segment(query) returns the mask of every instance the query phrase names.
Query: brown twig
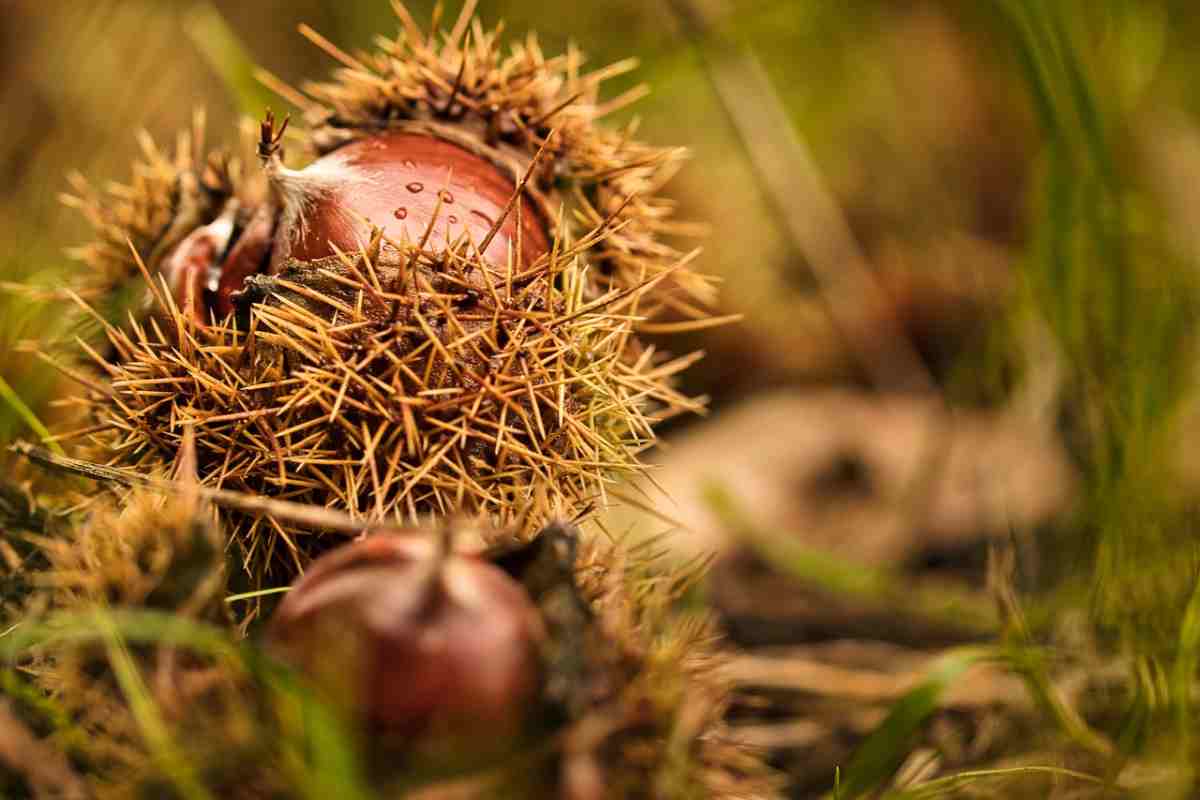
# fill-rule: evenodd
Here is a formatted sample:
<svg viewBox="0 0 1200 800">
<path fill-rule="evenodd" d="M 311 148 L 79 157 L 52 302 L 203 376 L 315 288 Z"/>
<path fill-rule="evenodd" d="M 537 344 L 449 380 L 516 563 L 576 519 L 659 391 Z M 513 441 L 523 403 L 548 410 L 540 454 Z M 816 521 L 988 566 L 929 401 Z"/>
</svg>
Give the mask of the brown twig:
<svg viewBox="0 0 1200 800">
<path fill-rule="evenodd" d="M 135 472 L 94 463 L 89 461 L 56 455 L 49 450 L 24 442 L 16 442 L 9 447 L 10 451 L 52 471 L 75 475 L 106 484 L 116 484 L 127 488 L 140 487 L 152 489 L 166 493 L 195 492 L 202 498 L 218 506 L 257 516 L 271 516 L 298 524 L 307 528 L 341 532 L 352 535 L 358 535 L 396 529 L 395 525 L 357 520 L 343 512 L 312 505 L 279 500 L 245 493 L 202 487 L 191 487 L 177 482 L 146 477 Z"/>
</svg>

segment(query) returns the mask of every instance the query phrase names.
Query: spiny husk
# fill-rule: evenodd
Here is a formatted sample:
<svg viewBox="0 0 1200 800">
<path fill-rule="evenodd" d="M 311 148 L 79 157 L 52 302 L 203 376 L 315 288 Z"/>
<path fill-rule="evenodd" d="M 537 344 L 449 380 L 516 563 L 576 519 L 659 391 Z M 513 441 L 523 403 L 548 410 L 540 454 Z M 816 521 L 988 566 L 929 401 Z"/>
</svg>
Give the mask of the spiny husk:
<svg viewBox="0 0 1200 800">
<path fill-rule="evenodd" d="M 566 534 L 564 541 L 579 542 L 580 552 L 553 563 L 566 571 L 533 567 L 517 575 L 537 602 L 562 658 L 549 649 L 543 713 L 560 705 L 566 712 L 550 714 L 541 734 L 504 761 L 444 782 L 409 770 L 413 766 L 393 752 L 382 771 L 375 767 L 363 775 L 379 797 L 615 799 L 776 798 L 776 779 L 756 756 L 730 740 L 722 720 L 728 689 L 719 669 L 723 662 L 713 630 L 705 617 L 682 618 L 673 607 L 706 566 L 700 563 L 669 574 L 658 573 L 649 551 L 605 543 L 584 543 L 566 526 L 552 526 L 524 545 L 509 532 L 482 532 L 498 565 L 508 570 L 504 554 Z M 128 590 L 112 593 L 89 579 L 79 588 L 76 561 L 62 547 L 48 549 L 55 564 L 43 577 L 44 605 L 97 621 L 94 636 L 69 636 L 46 648 L 26 669 L 72 719 L 71 745 L 96 797 L 150 796 L 184 786 L 231 797 L 305 797 L 321 761 L 311 755 L 311 747 L 345 747 L 359 765 L 373 763 L 372 741 L 355 738 L 354 727 L 321 729 L 319 735 L 347 737 L 342 742 L 316 741 L 313 724 L 326 713 L 314 705 L 302 712 L 295 684 L 247 656 L 255 649 L 239 645 L 239 628 L 219 618 L 205 630 L 228 637 L 229 646 L 203 648 L 144 639 L 122 643 L 117 626 L 120 614 L 153 608 L 169 612 L 141 576 L 131 577 Z M 128 551 L 109 540 L 127 535 L 172 551 L 192 536 L 180 532 L 209 526 L 212 518 L 185 495 L 163 500 L 135 491 L 125 498 L 126 510 L 97 509 L 77 537 L 106 543 L 86 546 L 88 569 L 102 575 L 128 575 Z M 179 627 L 195 616 L 195 604 L 177 593 Z M 582 616 L 565 613 L 567 598 L 579 599 Z M 203 573 L 218 584 L 222 570 L 216 561 Z M 141 686 L 143 707 L 129 694 L 131 682 Z M 153 572 L 166 578 L 180 577 L 175 567 Z M 121 661 L 133 675 L 118 676 Z M 108 604 L 103 595 L 122 599 Z"/>
<path fill-rule="evenodd" d="M 686 312 L 669 286 L 705 286 L 689 268 L 690 258 L 661 243 L 669 204 L 651 198 L 680 153 L 649 147 L 593 123 L 613 106 L 598 104 L 598 85 L 628 64 L 579 77 L 579 53 L 546 60 L 532 37 L 501 58 L 497 30 L 485 35 L 468 7 L 443 45 L 410 31 L 368 60 L 377 73 L 343 70 L 342 83 L 309 87 L 332 105 L 321 112 L 310 104 L 313 147 L 320 153 L 381 128 L 412 126 L 480 153 L 513 176 L 517 199 L 530 200 L 544 220 L 558 219 L 550 204 L 565 199 L 574 211 L 558 225 L 553 250 L 533 264 L 490 265 L 471 241 L 445 242 L 419 242 L 371 242 L 355 257 L 289 263 L 282 275 L 248 279 L 248 315 L 204 325 L 181 315 L 166 287 L 152 286 L 159 313 L 132 319 L 122 331 L 105 324 L 112 347 L 87 352 L 108 381 L 85 380 L 91 435 L 99 459 L 150 468 L 175 455 L 185 422 L 195 425 L 203 482 L 346 510 L 365 518 L 461 512 L 481 514 L 500 526 L 524 517 L 530 531 L 546 518 L 529 512 L 534 503 L 571 517 L 604 500 L 605 481 L 640 469 L 636 454 L 654 442 L 653 421 L 700 406 L 670 389 L 671 378 L 697 357 L 668 360 L 633 336 L 638 324 L 669 306 Z M 262 177 L 248 177 L 240 160 L 222 156 L 202 181 L 193 144 L 197 136 L 182 138 L 175 163 L 153 156 L 134 187 L 116 192 L 114 209 L 97 197 L 83 205 L 98 222 L 101 240 L 88 255 L 97 281 L 136 272 L 153 277 L 161 255 L 189 231 L 222 211 L 224 199 L 262 196 Z M 284 564 L 277 576 L 292 575 L 326 545 L 272 518 L 228 518 L 252 583 Z M 519 200 L 506 213 L 522 214 Z M 127 235 L 133 247 L 115 247 Z"/>
<path fill-rule="evenodd" d="M 606 101 L 600 98 L 601 84 L 636 67 L 633 58 L 585 74 L 581 69 L 586 58 L 573 46 L 563 55 L 547 58 L 533 33 L 505 48 L 501 25 L 488 32 L 473 14 L 475 3 L 467 1 L 452 29 L 423 32 L 400 2 L 392 3 L 403 25 L 396 39 L 380 38 L 375 52 L 347 54 L 314 31 L 303 29 L 308 37 L 343 65 L 332 82 L 304 84 L 305 94 L 277 85 L 278 90 L 303 108 L 313 150 L 321 155 L 354 140 L 386 130 L 407 130 L 446 139 L 490 160 L 516 180 L 543 146 L 547 155 L 538 163 L 527 192 L 546 219 L 558 219 L 560 206 L 566 206 L 565 222 L 577 236 L 611 216 L 616 223 L 612 235 L 591 243 L 581 254 L 589 262 L 588 297 L 599 297 L 611 288 L 630 289 L 673 269 L 682 255 L 664 238 L 697 235 L 699 227 L 673 220 L 673 202 L 658 195 L 686 157 L 685 149 L 660 147 L 636 141 L 636 121 L 622 128 L 607 128 L 598 121 L 644 96 L 645 85 Z M 699 306 L 713 302 L 711 280 L 691 270 L 676 270 L 670 280 L 643 294 L 639 313 L 648 319 L 664 313 L 694 317 L 708 316 Z"/>
<path fill-rule="evenodd" d="M 607 481 L 641 469 L 636 454 L 655 440 L 651 425 L 664 415 L 700 407 L 670 388 L 670 379 L 695 358 L 666 361 L 633 341 L 629 308 L 639 294 L 615 291 L 585 303 L 578 251 L 606 232 L 603 227 L 576 244 L 561 238 L 555 255 L 529 267 L 495 267 L 477 258 L 467 241 L 437 252 L 400 242 L 382 252 L 378 238 L 359 254 L 309 263 L 293 262 L 280 276 L 252 278 L 248 326 L 240 329 L 230 321 L 198 332 L 165 291 L 157 292 L 163 313 L 127 330 L 106 328 L 116 356 L 111 362 L 92 354 L 109 379 L 87 395 L 94 424 L 88 433 L 107 459 L 150 468 L 174 456 L 188 424 L 195 429 L 200 478 L 208 484 L 345 510 L 362 519 L 417 518 L 424 514 L 477 513 L 504 527 L 521 519 L 530 531 L 544 520 L 546 508 L 572 516 L 603 500 Z M 269 517 L 248 519 L 234 515 L 227 519 L 251 577 L 258 580 L 277 566 L 285 579 L 326 546 L 320 537 Z"/>
<path fill-rule="evenodd" d="M 723 720 L 731 690 L 720 669 L 725 662 L 716 630 L 707 614 L 683 615 L 675 609 L 682 594 L 692 588 L 708 567 L 705 560 L 664 572 L 644 545 L 635 551 L 611 543 L 592 540 L 582 544 L 576 571 L 579 590 L 594 612 L 584 651 L 590 674 L 583 686 L 588 706 L 567 735 L 563 774 L 586 775 L 590 772 L 603 777 L 602 790 L 587 792 L 586 781 L 576 788 L 581 797 L 662 798 L 772 798 L 781 784 L 755 754 L 733 740 Z"/>
<path fill-rule="evenodd" d="M 46 558 L 47 566 L 37 577 L 42 590 L 40 597 L 58 609 L 94 605 L 156 608 L 199 618 L 212 618 L 223 613 L 219 595 L 224 587 L 224 538 L 219 531 L 215 511 L 202 507 L 194 497 L 182 496 L 168 499 L 149 491 L 134 491 L 118 506 L 106 498 L 93 505 L 85 522 L 66 527 L 52 536 L 31 537 Z"/>
<path fill-rule="evenodd" d="M 138 489 L 116 500 L 106 498 L 96 501 L 79 524 L 59 526 L 52 535 L 33 538 L 44 556 L 44 568 L 28 576 L 38 590 L 28 600 L 24 621 L 33 626 L 53 614 L 101 633 L 113 612 L 151 610 L 172 614 L 183 625 L 189 619 L 221 624 L 229 622 L 225 607 L 224 542 L 214 512 L 188 493 L 168 497 Z M 156 685 L 156 700 L 177 717 L 185 716 L 197 726 L 229 700 L 234 685 L 206 659 L 175 653 L 169 647 L 129 648 L 113 634 L 77 645 L 49 648 L 23 665 L 23 671 L 43 693 L 49 706 L 57 710 L 60 743 L 86 766 L 98 797 L 127 795 L 106 790 L 144 771 L 150 756 L 143 722 L 131 708 L 130 688 L 116 676 L 113 659 L 126 659 Z M 194 700 L 203 708 L 188 710 Z M 225 738 L 238 731 L 222 731 Z"/>
<path fill-rule="evenodd" d="M 143 158 L 134 164 L 130 184 L 110 184 L 103 192 L 78 173 L 70 175 L 73 193 L 62 195 L 63 203 L 80 211 L 93 228 L 95 240 L 68 252 L 84 265 L 74 288 L 87 301 L 107 312 L 128 291 L 145 292 L 138 260 L 154 271 L 171 248 L 196 228 L 212 222 L 235 197 L 247 209 L 265 197 L 266 183 L 256 169 L 254 157 L 255 135 L 252 127 L 245 126 L 237 151 L 206 150 L 205 116 L 197 111 L 191 130 L 179 133 L 172 154 L 162 149 L 144 130 L 137 135 Z"/>
</svg>

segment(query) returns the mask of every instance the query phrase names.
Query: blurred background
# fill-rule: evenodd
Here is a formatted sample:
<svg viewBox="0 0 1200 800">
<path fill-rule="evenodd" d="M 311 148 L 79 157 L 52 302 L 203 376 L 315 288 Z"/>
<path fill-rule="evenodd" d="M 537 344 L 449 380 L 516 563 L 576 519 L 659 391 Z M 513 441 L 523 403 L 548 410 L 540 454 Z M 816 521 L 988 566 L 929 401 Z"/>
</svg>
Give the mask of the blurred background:
<svg viewBox="0 0 1200 800">
<path fill-rule="evenodd" d="M 485 25 L 504 20 L 512 37 L 535 29 L 550 54 L 575 41 L 597 65 L 636 55 L 643 68 L 616 81 L 613 95 L 645 80 L 653 92 L 623 115 L 642 117 L 642 138 L 691 148 L 692 162 L 669 187 L 683 217 L 708 224 L 702 269 L 722 278 L 721 314 L 744 314 L 742 323 L 662 340 L 664 348 L 708 351 L 686 388 L 712 399 L 707 418 L 674 421 L 656 454 L 655 484 L 627 491 L 637 508 L 611 513 L 607 528 L 646 537 L 680 560 L 716 553 L 708 581 L 691 601 L 715 611 L 737 649 L 728 670 L 740 690 L 729 717 L 744 740 L 769 751 L 799 798 L 834 789 L 844 798 L 883 790 L 1001 796 L 1193 796 L 1194 688 L 1200 644 L 1199 552 L 1194 521 L 1200 468 L 1193 343 L 1200 252 L 1199 16 L 1186 0 L 841 0 L 481 0 Z M 385 0 L 50 0 L 4 0 L 0 26 L 0 291 L 0 442 L 28 432 L 14 395 L 51 426 L 70 412 L 47 404 L 57 378 L 22 343 L 53 333 L 62 316 L 10 284 L 56 285 L 75 267 L 63 250 L 88 238 L 84 219 L 58 202 L 71 169 L 99 184 L 127 181 L 141 128 L 166 145 L 204 107 L 212 144 L 231 140 L 238 115 L 290 110 L 252 80 L 251 60 L 291 85 L 325 76 L 335 65 L 295 31 L 303 21 L 351 52 L 398 28 Z M 428 21 L 433 3 L 411 0 L 413 15 Z"/>
</svg>

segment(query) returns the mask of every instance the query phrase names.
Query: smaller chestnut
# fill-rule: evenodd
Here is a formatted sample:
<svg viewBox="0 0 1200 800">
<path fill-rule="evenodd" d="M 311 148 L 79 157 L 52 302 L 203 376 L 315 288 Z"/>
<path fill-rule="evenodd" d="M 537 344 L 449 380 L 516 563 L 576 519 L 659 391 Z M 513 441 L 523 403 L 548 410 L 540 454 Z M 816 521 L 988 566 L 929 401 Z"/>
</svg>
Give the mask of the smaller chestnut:
<svg viewBox="0 0 1200 800">
<path fill-rule="evenodd" d="M 193 231 L 171 250 L 164 259 L 160 271 L 172 296 L 183 315 L 201 328 L 205 325 L 208 315 L 205 293 L 219 268 L 221 259 L 233 233 L 233 222 L 230 214 L 224 214 L 216 220 Z"/>
<path fill-rule="evenodd" d="M 243 289 L 246 278 L 263 270 L 271 251 L 275 222 L 272 206 L 262 205 L 253 215 L 221 265 L 215 301 L 216 319 L 223 319 L 234 310 L 233 295 Z"/>
<path fill-rule="evenodd" d="M 268 648 L 284 661 L 296 667 L 333 701 L 346 704 L 366 733 L 392 753 L 394 743 L 413 756 L 460 761 L 503 753 L 520 738 L 541 686 L 540 654 L 544 633 L 539 613 L 521 585 L 497 567 L 477 557 L 451 552 L 429 537 L 377 535 L 348 544 L 316 560 L 286 596 L 268 626 Z"/>
</svg>

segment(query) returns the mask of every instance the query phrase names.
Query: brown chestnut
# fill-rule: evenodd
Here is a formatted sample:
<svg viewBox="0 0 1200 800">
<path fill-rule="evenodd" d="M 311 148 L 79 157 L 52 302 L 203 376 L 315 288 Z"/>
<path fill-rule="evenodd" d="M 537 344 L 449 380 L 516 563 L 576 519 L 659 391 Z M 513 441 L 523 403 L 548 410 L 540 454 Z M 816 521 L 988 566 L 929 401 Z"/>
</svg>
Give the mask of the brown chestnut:
<svg viewBox="0 0 1200 800">
<path fill-rule="evenodd" d="M 222 319 L 234 310 L 232 295 L 242 290 L 245 278 L 257 273 L 265 266 L 272 247 L 272 238 L 275 228 L 275 215 L 270 205 L 262 205 L 252 216 L 221 266 L 215 304 L 217 318 Z"/>
<path fill-rule="evenodd" d="M 371 736 L 400 743 L 407 752 L 422 756 L 462 758 L 500 751 L 519 738 L 541 684 L 540 647 L 544 635 L 540 616 L 522 586 L 496 566 L 473 556 L 444 551 L 435 540 L 413 536 L 377 535 L 346 545 L 316 560 L 281 603 L 268 628 L 268 647 L 282 659 L 296 667 L 335 700 L 347 704 Z"/>
<path fill-rule="evenodd" d="M 543 217 L 526 201 L 519 214 L 508 208 L 517 184 L 489 159 L 445 140 L 422 134 L 385 132 L 354 141 L 296 171 L 283 166 L 271 141 L 263 146 L 267 172 L 272 188 L 272 199 L 256 209 L 220 265 L 213 307 L 218 320 L 230 313 L 247 277 L 266 269 L 275 275 L 291 260 L 314 261 L 343 252 L 355 252 L 368 242 L 377 227 L 389 241 L 414 243 L 426 238 L 426 250 L 437 251 L 464 238 L 483 248 L 482 257 L 495 266 L 506 266 L 511 253 L 518 265 L 529 266 L 550 250 Z M 224 239 L 218 246 L 206 225 L 179 245 L 162 268 L 169 277 L 176 300 L 201 327 L 209 315 L 201 295 L 230 237 L 229 223 L 222 222 Z M 273 118 L 264 127 L 266 137 L 273 136 Z"/>
<path fill-rule="evenodd" d="M 488 159 L 452 143 L 425 135 L 389 132 L 354 141 L 296 171 L 286 169 L 275 159 L 267 167 L 283 210 L 272 259 L 272 271 L 278 271 L 288 259 L 311 261 L 334 255 L 336 249 L 354 253 L 370 239 L 373 225 L 394 241 L 417 242 L 430 230 L 427 249 L 438 250 L 465 235 L 480 247 L 499 220 L 504 219 L 481 255 L 494 265 L 505 265 L 518 239 L 516 214 L 504 212 L 517 186 Z M 519 264 L 530 265 L 549 249 L 546 231 L 538 213 L 525 203 L 521 214 L 520 251 L 512 254 Z"/>
<path fill-rule="evenodd" d="M 198 326 L 203 326 L 208 318 L 208 312 L 205 300 L 205 292 L 210 280 L 210 272 L 215 274 L 220 259 L 231 237 L 232 231 L 232 220 L 227 216 L 223 216 L 210 224 L 195 229 L 170 251 L 164 259 L 160 271 L 181 313 Z"/>
</svg>

